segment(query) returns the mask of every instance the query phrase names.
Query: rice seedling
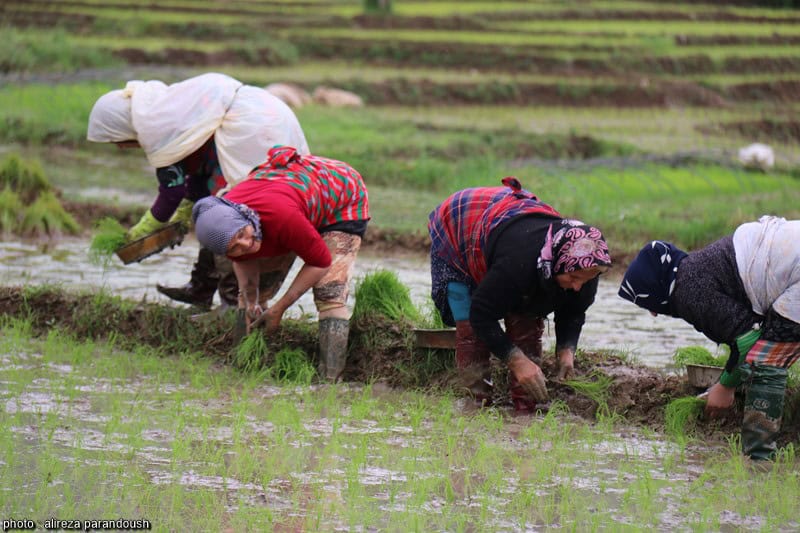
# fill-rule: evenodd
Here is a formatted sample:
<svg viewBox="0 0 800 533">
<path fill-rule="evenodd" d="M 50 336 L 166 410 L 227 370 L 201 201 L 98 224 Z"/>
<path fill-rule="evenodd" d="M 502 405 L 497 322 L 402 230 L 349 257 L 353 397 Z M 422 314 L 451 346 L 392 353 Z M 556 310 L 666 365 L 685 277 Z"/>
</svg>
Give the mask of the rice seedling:
<svg viewBox="0 0 800 533">
<path fill-rule="evenodd" d="M 275 353 L 273 364 L 268 367 L 267 371 L 274 381 L 283 384 L 291 384 L 304 386 L 308 386 L 316 375 L 316 371 L 305 352 L 299 349 L 284 348 Z"/>
<path fill-rule="evenodd" d="M 610 412 L 607 401 L 610 387 L 613 382 L 613 378 L 597 371 L 594 371 L 586 375 L 567 380 L 564 383 L 578 393 L 587 397 L 596 402 L 598 406 L 597 413 L 598 418 L 610 416 Z"/>
<path fill-rule="evenodd" d="M 58 236 L 63 233 L 76 234 L 80 231 L 80 227 L 76 220 L 70 214 L 66 212 L 55 194 L 49 190 L 42 193 L 26 208 L 19 227 L 20 232 L 26 235 L 45 236 Z"/>
<path fill-rule="evenodd" d="M 692 396 L 675 399 L 669 402 L 665 409 L 665 428 L 667 433 L 683 441 L 689 434 L 695 425 L 704 408 L 706 402 L 702 399 Z"/>
<path fill-rule="evenodd" d="M 353 311 L 353 319 L 358 320 L 376 314 L 381 315 L 393 321 L 402 321 L 417 323 L 421 320 L 420 312 L 412 302 L 409 289 L 399 279 L 395 272 L 387 270 L 376 270 L 357 282 L 355 292 L 355 305 Z"/>
<path fill-rule="evenodd" d="M 12 233 L 17 230 L 19 222 L 23 209 L 20 197 L 10 186 L 6 185 L 0 192 L 0 232 L 5 233 Z"/>
<path fill-rule="evenodd" d="M 682 368 L 689 364 L 715 366 L 719 367 L 724 366 L 728 358 L 728 354 L 723 354 L 719 356 L 714 356 L 707 348 L 700 346 L 690 346 L 677 349 L 674 354 L 673 360 L 676 367 Z"/>
<path fill-rule="evenodd" d="M 115 251 L 125 244 L 127 231 L 118 220 L 110 217 L 105 217 L 96 222 L 94 235 L 90 244 L 89 253 L 89 257 L 93 264 L 101 264 L 107 266 L 110 262 Z"/>
<path fill-rule="evenodd" d="M 253 372 L 261 370 L 264 365 L 264 360 L 268 353 L 268 348 L 265 336 L 261 329 L 258 329 L 245 336 L 242 340 L 235 348 L 232 361 L 235 366 L 247 372 Z"/>
<path fill-rule="evenodd" d="M 20 155 L 13 153 L 6 157 L 0 165 L 0 186 L 9 187 L 19 195 L 24 204 L 29 204 L 35 200 L 39 195 L 52 189 L 50 183 L 47 179 L 41 166 L 37 161 L 33 161 L 23 160 Z"/>
</svg>

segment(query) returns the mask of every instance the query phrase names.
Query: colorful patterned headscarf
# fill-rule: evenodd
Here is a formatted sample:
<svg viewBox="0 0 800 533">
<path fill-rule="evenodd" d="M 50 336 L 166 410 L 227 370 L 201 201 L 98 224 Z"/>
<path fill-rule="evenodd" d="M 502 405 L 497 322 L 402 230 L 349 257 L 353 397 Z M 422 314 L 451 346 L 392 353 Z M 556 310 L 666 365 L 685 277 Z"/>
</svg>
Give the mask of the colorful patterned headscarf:
<svg viewBox="0 0 800 533">
<path fill-rule="evenodd" d="M 611 265 L 611 260 L 606 242 L 600 230 L 577 220 L 565 219 L 550 225 L 545 243 L 541 251 L 537 267 L 541 271 L 543 279 L 549 279 L 556 275 L 596 267 L 607 267 Z"/>
<path fill-rule="evenodd" d="M 626 299 L 643 308 L 659 314 L 671 315 L 669 303 L 669 297 L 674 289 L 678 265 L 688 254 L 670 243 L 656 240 L 643 247 L 637 256 L 630 264 L 624 276 L 618 293 L 620 297 Z"/>
<path fill-rule="evenodd" d="M 192 214 L 195 225 L 195 233 L 198 240 L 202 245 L 217 255 L 225 255 L 230 242 L 237 232 L 249 224 L 254 226 L 255 230 L 254 236 L 259 242 L 262 238 L 260 219 L 257 213 L 245 205 L 232 202 L 224 198 L 210 196 L 197 201 L 193 207 Z"/>
</svg>

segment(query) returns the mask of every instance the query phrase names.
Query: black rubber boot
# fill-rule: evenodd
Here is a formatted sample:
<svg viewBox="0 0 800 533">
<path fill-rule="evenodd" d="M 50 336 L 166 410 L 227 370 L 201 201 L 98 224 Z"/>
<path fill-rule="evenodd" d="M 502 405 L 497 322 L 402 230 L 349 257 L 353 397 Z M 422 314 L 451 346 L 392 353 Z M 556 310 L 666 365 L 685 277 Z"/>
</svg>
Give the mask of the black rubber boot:
<svg viewBox="0 0 800 533">
<path fill-rule="evenodd" d="M 787 369 L 765 365 L 751 364 L 752 376 L 746 393 L 741 437 L 743 453 L 754 460 L 773 460 L 777 448 L 776 439 L 780 430 L 787 377 Z"/>
<path fill-rule="evenodd" d="M 320 359 L 319 372 L 321 376 L 330 381 L 338 381 L 345 368 L 347 357 L 347 348 L 349 332 L 349 320 L 341 318 L 324 318 L 319 321 L 319 339 Z"/>
<path fill-rule="evenodd" d="M 156 287 L 158 291 L 171 299 L 203 308 L 208 309 L 212 306 L 213 296 L 217 289 L 218 279 L 216 272 L 213 253 L 205 248 L 200 248 L 197 260 L 194 265 L 189 282 L 181 287 L 165 287 L 157 283 Z"/>
</svg>

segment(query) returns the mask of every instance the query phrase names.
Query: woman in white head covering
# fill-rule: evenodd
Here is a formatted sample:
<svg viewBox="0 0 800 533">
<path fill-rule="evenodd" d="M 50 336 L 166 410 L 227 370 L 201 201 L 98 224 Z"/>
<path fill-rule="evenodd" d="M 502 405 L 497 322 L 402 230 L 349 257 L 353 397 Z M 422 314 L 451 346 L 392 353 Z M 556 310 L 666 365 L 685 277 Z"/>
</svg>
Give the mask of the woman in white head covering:
<svg viewBox="0 0 800 533">
<path fill-rule="evenodd" d="M 246 85 L 226 75 L 209 73 L 169 85 L 159 81 L 130 81 L 124 89 L 111 91 L 97 99 L 90 115 L 86 139 L 95 142 L 114 143 L 121 147 L 141 147 L 151 165 L 156 168 L 159 192 L 153 204 L 127 234 L 128 241 L 137 240 L 172 222 L 180 222 L 189 227 L 192 206 L 195 201 L 244 180 L 252 168 L 265 161 L 268 149 L 276 145 L 294 146 L 300 154 L 309 154 L 309 148 L 297 118 L 288 106 L 264 89 Z M 213 255 L 201 252 L 190 282 L 179 288 L 158 287 L 161 292 L 174 299 L 209 307 L 217 287 Z M 232 294 L 226 303 L 235 304 L 235 284 L 231 273 L 227 278 Z"/>
<path fill-rule="evenodd" d="M 645 246 L 629 266 L 621 284 L 619 295 L 654 314 L 663 314 L 684 319 L 713 341 L 730 346 L 730 356 L 719 382 L 709 389 L 707 408 L 709 415 L 728 408 L 734 403 L 736 387 L 743 384 L 747 387 L 742 428 L 742 444 L 744 453 L 757 460 L 772 459 L 777 451 L 776 438 L 780 430 L 788 369 L 800 356 L 800 221 L 789 221 L 775 216 L 765 216 L 758 221 L 740 225 L 735 232 L 695 252 L 687 253 L 666 242 L 653 241 Z"/>
</svg>

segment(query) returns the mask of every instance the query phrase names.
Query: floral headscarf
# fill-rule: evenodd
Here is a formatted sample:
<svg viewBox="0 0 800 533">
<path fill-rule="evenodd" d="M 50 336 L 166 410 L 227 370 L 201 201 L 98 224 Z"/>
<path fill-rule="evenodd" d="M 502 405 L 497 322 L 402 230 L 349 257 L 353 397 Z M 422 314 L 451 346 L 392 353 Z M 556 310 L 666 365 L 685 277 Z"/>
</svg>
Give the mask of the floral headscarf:
<svg viewBox="0 0 800 533">
<path fill-rule="evenodd" d="M 660 314 L 671 315 L 669 303 L 669 297 L 674 289 L 678 265 L 688 254 L 670 243 L 657 240 L 645 245 L 629 266 L 624 276 L 618 293 L 620 297 L 624 298 L 645 309 Z"/>
<path fill-rule="evenodd" d="M 195 225 L 195 233 L 198 240 L 202 245 L 217 255 L 225 255 L 231 240 L 237 232 L 249 224 L 254 226 L 255 230 L 254 236 L 259 242 L 262 238 L 260 219 L 257 213 L 244 204 L 235 203 L 224 198 L 210 196 L 197 201 L 193 207 L 192 214 Z"/>
<path fill-rule="evenodd" d="M 596 267 L 607 267 L 611 265 L 611 260 L 606 242 L 600 230 L 577 220 L 565 219 L 558 223 L 554 223 L 549 227 L 546 240 L 540 254 L 537 267 L 541 271 L 543 279 L 549 279 L 556 275 Z"/>
</svg>

